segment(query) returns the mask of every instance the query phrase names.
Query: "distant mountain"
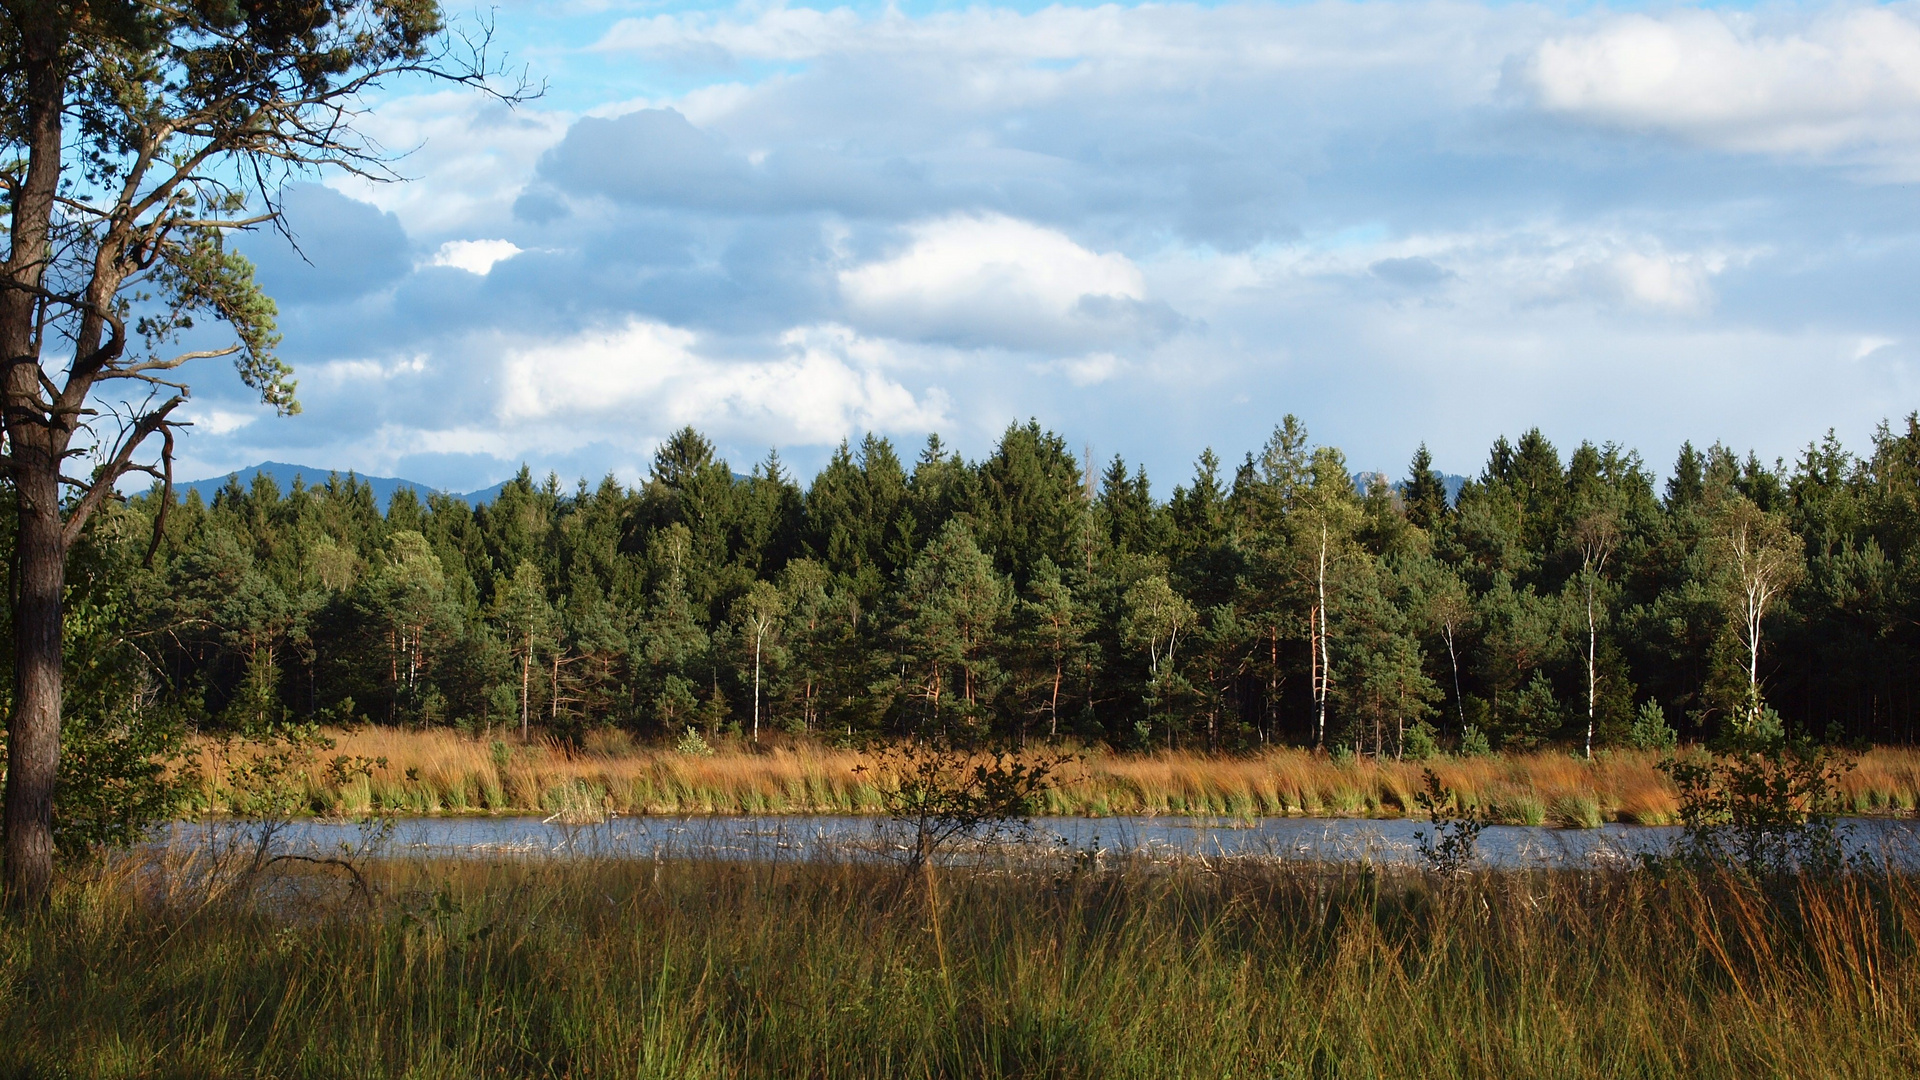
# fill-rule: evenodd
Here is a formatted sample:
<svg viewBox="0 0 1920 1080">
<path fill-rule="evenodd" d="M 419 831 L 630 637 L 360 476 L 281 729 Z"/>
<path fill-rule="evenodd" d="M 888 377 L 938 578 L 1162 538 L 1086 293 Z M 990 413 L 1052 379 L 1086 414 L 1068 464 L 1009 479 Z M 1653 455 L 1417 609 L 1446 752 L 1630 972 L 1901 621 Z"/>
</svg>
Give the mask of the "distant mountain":
<svg viewBox="0 0 1920 1080">
<path fill-rule="evenodd" d="M 273 478 L 284 494 L 298 477 L 309 487 L 322 486 L 335 470 L 275 462 L 264 462 L 226 474 L 175 485 L 177 496 L 183 498 L 188 489 L 198 491 L 206 502 L 211 503 L 215 494 L 235 477 L 243 488 L 248 487 L 257 473 Z M 377 504 L 384 514 L 394 492 L 404 487 L 412 489 L 423 502 L 429 493 L 440 492 L 474 506 L 487 505 L 496 499 L 509 481 L 503 481 L 478 490 L 464 493 L 445 492 L 426 484 L 400 478 L 355 475 L 355 479 L 370 486 Z M 1466 477 L 1454 474 L 1441 474 L 1450 504 L 1456 502 Z M 1376 474 L 1387 480 L 1386 474 L 1362 470 L 1353 474 L 1356 490 L 1364 494 Z M 1389 480 L 1391 487 L 1397 491 L 1403 487 L 1404 481 Z M 746 475 L 734 473 L 735 482 L 745 482 L 750 478 Z M 343 478 L 349 474 L 340 472 Z"/>
<path fill-rule="evenodd" d="M 337 472 L 344 478 L 349 474 L 343 471 L 276 462 L 265 462 L 223 475 L 175 485 L 177 495 L 183 499 L 187 490 L 197 491 L 210 504 L 216 493 L 232 479 L 237 479 L 242 489 L 250 486 L 255 476 L 263 474 L 274 480 L 284 495 L 298 477 L 308 488 L 324 485 L 330 475 Z M 428 485 L 404 479 L 353 474 L 355 479 L 369 486 L 380 509 L 384 513 L 394 493 L 401 488 L 411 488 L 423 502 L 429 494 L 441 490 Z M 474 506 L 488 504 L 497 497 L 508 481 L 468 493 L 443 492 Z"/>
<path fill-rule="evenodd" d="M 1370 486 L 1373 477 L 1378 476 L 1388 481 L 1391 488 L 1397 492 L 1404 489 L 1405 480 L 1391 480 L 1386 474 L 1373 471 L 1355 472 L 1353 477 L 1356 490 L 1364 494 Z M 1459 495 L 1468 478 L 1462 475 L 1442 473 L 1441 478 L 1449 504 L 1457 503 Z"/>
</svg>

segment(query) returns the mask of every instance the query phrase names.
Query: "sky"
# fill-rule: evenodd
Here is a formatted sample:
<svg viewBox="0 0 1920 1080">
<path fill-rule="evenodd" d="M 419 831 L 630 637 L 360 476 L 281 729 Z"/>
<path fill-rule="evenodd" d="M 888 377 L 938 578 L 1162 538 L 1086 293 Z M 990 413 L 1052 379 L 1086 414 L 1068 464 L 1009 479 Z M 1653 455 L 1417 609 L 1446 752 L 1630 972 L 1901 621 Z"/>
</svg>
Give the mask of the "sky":
<svg viewBox="0 0 1920 1080">
<path fill-rule="evenodd" d="M 740 6 L 618 0 L 507 0 L 492 13 L 494 45 L 546 91 L 515 107 L 471 90 L 414 82 L 384 87 L 360 123 L 394 155 L 403 183 L 316 174 L 283 192 L 294 247 L 269 231 L 240 240 L 276 301 L 304 412 L 278 419 L 217 365 L 197 376 L 179 474 L 205 476 L 268 459 L 405 477 L 451 490 L 477 489 L 517 470 L 638 482 L 661 438 L 691 423 L 742 472 L 773 448 L 804 481 L 842 440 L 880 432 L 911 458 L 931 432 L 977 459 L 1010 423 L 1035 418 L 1080 452 L 1144 463 L 1163 496 L 1210 446 L 1231 466 L 1291 412 L 1358 468 L 1399 474 L 1422 441 L 1444 471 L 1477 474 L 1494 439 L 1538 426 L 1561 447 L 1616 441 L 1664 472 L 1683 439 L 1788 459 L 1829 430 L 1864 451 L 1876 425 L 1920 406 L 1920 3 L 1607 6 L 1460 2 Z"/>
</svg>

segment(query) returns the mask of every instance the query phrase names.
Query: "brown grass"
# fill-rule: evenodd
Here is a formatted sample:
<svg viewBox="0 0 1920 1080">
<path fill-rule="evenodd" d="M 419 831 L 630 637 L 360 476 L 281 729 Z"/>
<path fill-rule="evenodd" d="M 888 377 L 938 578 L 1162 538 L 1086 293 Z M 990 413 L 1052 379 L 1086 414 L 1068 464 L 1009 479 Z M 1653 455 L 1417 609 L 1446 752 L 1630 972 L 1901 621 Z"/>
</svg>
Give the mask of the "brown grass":
<svg viewBox="0 0 1920 1080">
<path fill-rule="evenodd" d="M 1416 1078 L 1904 1080 L 1920 1074 L 1920 895 L 1911 876 L 1860 874 L 1767 885 L 1731 875 L 1500 870 L 1452 877 L 1365 866 L 1221 859 L 1166 866 L 1125 859 L 1110 867 L 985 866 L 942 873 L 937 911 L 918 878 L 882 864 L 410 859 L 369 863 L 364 892 L 313 866 L 210 903 L 156 893 L 152 869 L 135 862 L 64 883 L 50 911 L 0 925 L 0 1076 L 117 1078 L 394 1077 L 882 1078 Z"/>
<path fill-rule="evenodd" d="M 658 815 L 768 813 L 870 814 L 882 811 L 881 785 L 889 783 L 868 754 L 783 738 L 756 749 L 740 744 L 723 745 L 710 757 L 636 744 L 621 732 L 596 733 L 577 749 L 552 740 L 476 739 L 451 731 L 367 727 L 327 732 L 336 745 L 316 758 L 305 778 L 305 802 L 314 813 L 355 814 L 376 810 L 406 814 L 613 812 Z M 1498 823 L 1591 826 L 1607 821 L 1671 824 L 1679 811 L 1676 793 L 1653 753 L 1614 752 L 1589 763 L 1563 752 L 1399 762 L 1359 758 L 1342 761 L 1296 748 L 1243 755 L 1083 753 L 1062 771 L 1041 812 L 1052 815 L 1139 815 L 1389 817 L 1417 816 L 1423 769 L 1431 767 L 1445 784 Z M 1920 803 L 1920 750 L 1880 748 L 1864 753 L 1841 786 L 1849 811 L 1864 814 L 1911 813 Z M 342 783 L 327 775 L 327 763 L 337 755 L 385 762 Z M 208 807 L 222 807 L 224 794 L 211 784 L 203 793 Z"/>
</svg>

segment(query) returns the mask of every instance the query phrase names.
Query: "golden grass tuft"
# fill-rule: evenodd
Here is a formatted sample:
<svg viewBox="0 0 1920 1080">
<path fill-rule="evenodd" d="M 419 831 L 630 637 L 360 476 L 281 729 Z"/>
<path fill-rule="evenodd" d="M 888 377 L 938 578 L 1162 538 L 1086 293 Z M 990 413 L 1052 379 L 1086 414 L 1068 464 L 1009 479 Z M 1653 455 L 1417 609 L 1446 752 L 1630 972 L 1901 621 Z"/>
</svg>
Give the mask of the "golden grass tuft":
<svg viewBox="0 0 1920 1080">
<path fill-rule="evenodd" d="M 366 727 L 327 732 L 337 745 L 319 758 L 304 783 L 311 812 L 349 815 L 377 811 L 408 814 L 548 813 L 577 804 L 589 791 L 595 804 L 619 814 L 872 814 L 882 810 L 881 789 L 891 782 L 876 760 L 860 752 L 783 738 L 758 749 L 724 741 L 711 757 L 638 744 L 622 731 L 595 732 L 576 748 L 551 739 L 472 738 L 453 731 Z M 1591 827 L 1605 821 L 1668 825 L 1678 820 L 1678 795 L 1651 752 L 1608 752 L 1591 762 L 1557 751 L 1418 762 L 1357 758 L 1341 761 L 1300 749 L 1280 748 L 1239 756 L 1160 751 L 1146 754 L 1085 753 L 1061 771 L 1042 811 L 1062 816 L 1179 815 L 1232 818 L 1290 815 L 1380 817 L 1418 816 L 1423 769 L 1430 768 L 1464 800 L 1498 822 Z M 1860 814 L 1908 814 L 1920 806 L 1920 751 L 1881 747 L 1864 753 L 1841 785 L 1848 810 Z M 327 760 L 337 755 L 386 763 L 340 784 L 325 774 Z M 225 795 L 212 787 L 202 793 L 207 806 L 222 807 Z"/>
</svg>

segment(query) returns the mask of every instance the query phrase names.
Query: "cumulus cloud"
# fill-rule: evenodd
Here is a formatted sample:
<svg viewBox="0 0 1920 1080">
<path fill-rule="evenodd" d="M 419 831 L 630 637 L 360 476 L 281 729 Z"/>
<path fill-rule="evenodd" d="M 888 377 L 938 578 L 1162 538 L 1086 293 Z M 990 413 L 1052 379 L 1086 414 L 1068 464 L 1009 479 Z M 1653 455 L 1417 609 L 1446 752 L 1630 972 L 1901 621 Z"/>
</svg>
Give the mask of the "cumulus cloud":
<svg viewBox="0 0 1920 1080">
<path fill-rule="evenodd" d="M 638 206 L 752 214 L 828 210 L 854 215 L 892 215 L 935 200 L 920 169 L 898 158 L 879 158 L 801 143 L 769 149 L 741 150 L 673 108 L 643 108 L 610 118 L 584 117 L 539 162 L 539 176 L 556 190 L 577 195 L 599 196 Z M 537 217 L 545 208 L 529 203 L 520 210 L 523 217 Z"/>
<path fill-rule="evenodd" d="M 1712 301 L 1710 278 L 1716 268 L 1709 261 L 1688 257 L 1677 258 L 1665 255 L 1626 252 L 1615 256 L 1604 265 L 1605 272 L 1624 299 L 1650 308 L 1681 313 L 1693 313 L 1705 309 Z"/>
<path fill-rule="evenodd" d="M 919 223 L 909 230 L 910 242 L 896 254 L 842 271 L 837 280 L 857 324 L 892 337 L 933 340 L 973 346 L 1057 350 L 1131 334 L 1161 332 L 1179 320 L 1166 306 L 1147 303 L 1144 274 L 1125 254 L 1092 252 L 1060 232 L 999 215 L 960 215 Z"/>
<path fill-rule="evenodd" d="M 1894 144 L 1913 150 L 1920 141 L 1920 24 L 1911 8 L 1863 7 L 1825 13 L 1802 25 L 1772 29 L 1752 13 L 1684 10 L 1657 18 L 1638 14 L 1616 17 L 1589 31 L 1552 38 L 1541 43 L 1518 68 L 1519 77 L 1541 107 L 1552 112 L 1617 126 L 1669 132 L 1704 144 L 1738 150 L 1804 154 Z"/>
<path fill-rule="evenodd" d="M 445 91 L 389 96 L 363 113 L 357 124 L 383 151 L 400 156 L 394 167 L 405 182 L 394 183 L 347 175 L 331 177 L 328 183 L 346 195 L 396 215 L 415 236 L 458 231 L 475 222 L 501 220 L 528 181 L 541 154 L 563 136 L 572 118 L 563 112 L 543 110 L 530 105 L 511 107 L 474 92 Z"/>
<path fill-rule="evenodd" d="M 264 232 L 247 235 L 241 241 L 242 250 L 255 260 L 263 284 L 274 294 L 310 301 L 336 302 L 387 288 L 410 270 L 409 239 L 397 216 L 319 185 L 298 183 L 287 188 L 281 196 L 285 226 L 297 247 L 288 244 L 277 234 Z"/>
<path fill-rule="evenodd" d="M 503 360 L 498 416 L 505 426 L 531 422 L 560 423 L 579 431 L 593 430 L 596 418 L 616 416 L 630 422 L 637 415 L 667 429 L 689 424 L 732 431 L 748 425 L 769 437 L 805 443 L 828 443 L 854 430 L 931 430 L 944 420 L 937 395 L 918 398 L 885 371 L 886 350 L 844 328 L 829 326 L 797 329 L 782 336 L 777 355 L 737 360 L 713 353 L 696 333 L 636 318 L 611 329 L 590 332 L 564 342 L 509 348 Z"/>
<path fill-rule="evenodd" d="M 975 454 L 1011 419 L 1031 417 L 1177 477 L 1206 444 L 1232 458 L 1292 410 L 1362 467 L 1392 470 L 1424 438 L 1454 471 L 1471 471 L 1492 436 L 1540 423 L 1561 442 L 1616 437 L 1661 458 L 1683 438 L 1753 443 L 1768 457 L 1832 426 L 1858 433 L 1920 393 L 1911 376 L 1920 327 L 1909 293 L 1920 276 L 1920 209 L 1899 177 L 1918 174 L 1912 4 L 1622 15 L 1463 0 L 998 8 L 937 11 L 758 4 L 707 11 L 552 11 L 532 51 L 556 92 L 518 111 L 459 94 L 390 92 L 366 117 L 412 183 L 296 188 L 288 196 L 305 260 L 262 233 L 244 242 L 277 300 L 307 412 L 293 420 L 233 425 L 210 412 L 193 445 L 224 447 L 221 468 L 265 457 L 396 473 L 464 490 L 497 480 L 525 457 L 540 471 L 637 474 L 653 441 L 685 422 L 705 427 L 740 461 L 778 443 L 802 469 L 868 426 L 907 437 L 935 427 Z M 244 387 L 226 376 L 196 383 L 195 405 L 235 417 L 255 415 Z M 534 32 L 506 13 L 502 42 L 522 55 Z"/>
<path fill-rule="evenodd" d="M 495 264 L 520 253 L 523 249 L 509 241 L 501 239 L 457 240 L 444 243 L 429 261 L 429 265 L 450 267 L 481 276 L 487 275 Z"/>
</svg>

